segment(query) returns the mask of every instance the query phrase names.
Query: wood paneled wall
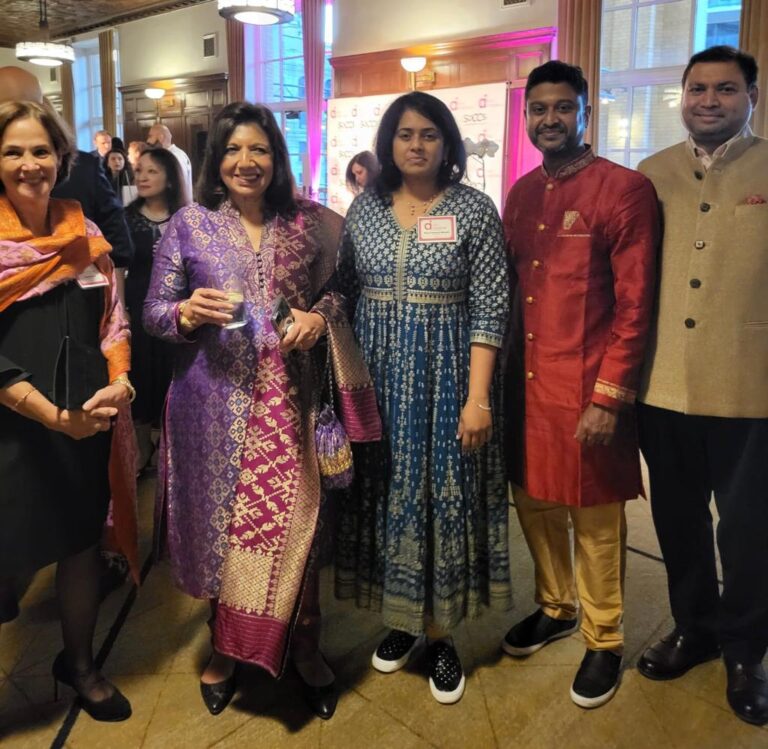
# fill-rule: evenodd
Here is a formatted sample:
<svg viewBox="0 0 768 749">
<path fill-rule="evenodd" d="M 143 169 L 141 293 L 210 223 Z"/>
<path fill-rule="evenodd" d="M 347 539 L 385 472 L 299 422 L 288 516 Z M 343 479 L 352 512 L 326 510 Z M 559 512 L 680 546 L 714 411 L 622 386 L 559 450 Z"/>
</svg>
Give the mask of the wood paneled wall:
<svg viewBox="0 0 768 749">
<path fill-rule="evenodd" d="M 491 82 L 508 81 L 512 87 L 524 86 L 529 71 L 551 58 L 551 45 L 556 33 L 555 28 L 543 28 L 398 49 L 332 58 L 331 63 L 334 70 L 334 97 L 355 97 L 369 95 L 404 92 L 410 89 L 409 74 L 399 65 L 402 57 L 424 56 L 428 59 L 423 73 L 434 73 L 434 82 L 417 82 L 417 88 L 423 90 L 464 86 Z"/>
<path fill-rule="evenodd" d="M 174 143 L 188 154 L 192 163 L 193 173 L 197 177 L 202 160 L 206 140 L 213 118 L 228 102 L 227 84 L 228 74 L 222 74 L 156 81 L 120 87 L 124 121 L 124 141 L 126 145 L 132 140 L 146 140 L 148 131 L 153 124 L 159 122 L 167 126 L 171 132 Z M 165 88 L 166 94 L 156 101 L 145 96 L 144 89 L 151 86 Z"/>
</svg>

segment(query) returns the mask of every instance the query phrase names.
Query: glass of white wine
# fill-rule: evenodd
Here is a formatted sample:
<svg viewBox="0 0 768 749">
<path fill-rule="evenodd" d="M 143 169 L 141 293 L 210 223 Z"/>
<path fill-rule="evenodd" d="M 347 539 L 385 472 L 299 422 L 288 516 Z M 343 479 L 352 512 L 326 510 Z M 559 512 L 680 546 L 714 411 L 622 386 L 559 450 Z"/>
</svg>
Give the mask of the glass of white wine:
<svg viewBox="0 0 768 749">
<path fill-rule="evenodd" d="M 228 302 L 233 305 L 234 309 L 230 313 L 233 319 L 222 327 L 229 330 L 240 328 L 244 326 L 247 321 L 244 297 L 243 280 L 239 275 L 233 272 L 223 274 L 223 277 L 218 279 L 217 287 L 226 294 Z"/>
</svg>

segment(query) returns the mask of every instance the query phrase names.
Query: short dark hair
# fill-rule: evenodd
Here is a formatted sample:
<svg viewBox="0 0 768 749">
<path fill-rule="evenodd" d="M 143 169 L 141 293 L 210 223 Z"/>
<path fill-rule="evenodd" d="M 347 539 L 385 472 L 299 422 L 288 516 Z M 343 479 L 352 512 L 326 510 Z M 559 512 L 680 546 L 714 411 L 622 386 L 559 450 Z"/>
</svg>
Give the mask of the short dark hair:
<svg viewBox="0 0 768 749">
<path fill-rule="evenodd" d="M 298 210 L 295 195 L 295 187 L 286 143 L 273 114 L 265 105 L 240 101 L 231 103 L 223 108 L 214 119 L 206 144 L 203 162 L 197 185 L 197 196 L 199 203 L 210 209 L 217 209 L 228 194 L 220 176 L 220 167 L 231 135 L 237 126 L 252 124 L 261 128 L 267 136 L 271 148 L 273 163 L 273 178 L 264 195 L 264 211 L 266 219 L 278 214 L 286 218 L 294 218 Z"/>
<path fill-rule="evenodd" d="M 531 89 L 543 83 L 567 83 L 582 100 L 585 105 L 588 101 L 588 84 L 581 67 L 565 63 L 559 60 L 551 60 L 536 68 L 529 74 L 525 88 L 525 98 L 527 102 Z"/>
<path fill-rule="evenodd" d="M 466 172 L 466 151 L 456 121 L 447 106 L 439 98 L 419 91 L 399 96 L 386 110 L 381 120 L 376 137 L 375 152 L 382 169 L 375 181 L 375 190 L 381 196 L 388 196 L 402 184 L 402 175 L 393 160 L 393 143 L 401 118 L 406 110 L 413 110 L 433 123 L 441 133 L 444 143 L 444 159 L 437 176 L 437 186 L 441 189 L 449 185 L 461 182 Z"/>
<path fill-rule="evenodd" d="M 358 189 L 356 178 L 352 170 L 353 166 L 359 165 L 366 169 L 372 181 L 378 175 L 380 168 L 379 162 L 374 154 L 370 151 L 366 150 L 358 153 L 352 157 L 347 166 L 345 174 L 346 183 L 349 189 L 354 192 Z"/>
<path fill-rule="evenodd" d="M 693 55 L 690 59 L 684 71 L 681 84 L 685 85 L 688 76 L 693 66 L 699 63 L 728 62 L 735 62 L 741 70 L 748 89 L 756 85 L 758 74 L 758 67 L 755 59 L 752 55 L 727 45 L 718 45 L 706 49 Z"/>
<path fill-rule="evenodd" d="M 0 141 L 8 126 L 17 120 L 29 118 L 37 120 L 44 127 L 50 138 L 56 155 L 60 162 L 57 174 L 57 183 L 63 182 L 68 176 L 77 154 L 74 138 L 69 128 L 59 115 L 49 104 L 30 101 L 7 101 L 0 104 Z M 0 182 L 0 193 L 5 191 Z"/>
<path fill-rule="evenodd" d="M 164 195 L 169 213 L 173 214 L 190 201 L 191 196 L 186 195 L 186 188 L 185 183 L 180 165 L 173 153 L 165 149 L 147 149 L 141 154 L 140 159 L 146 157 L 150 159 L 165 172 L 166 180 L 166 186 Z M 137 209 L 146 203 L 145 198 L 139 196 L 131 203 Z"/>
</svg>

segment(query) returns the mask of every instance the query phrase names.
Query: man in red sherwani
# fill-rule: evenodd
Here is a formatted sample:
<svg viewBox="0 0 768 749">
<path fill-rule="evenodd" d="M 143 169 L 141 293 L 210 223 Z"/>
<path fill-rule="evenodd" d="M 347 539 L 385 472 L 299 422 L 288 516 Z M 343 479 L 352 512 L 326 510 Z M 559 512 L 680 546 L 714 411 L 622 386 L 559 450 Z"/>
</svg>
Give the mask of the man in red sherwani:
<svg viewBox="0 0 768 749">
<path fill-rule="evenodd" d="M 536 600 L 541 608 L 509 630 L 501 646 L 509 655 L 524 656 L 576 630 L 578 608 L 587 651 L 571 688 L 572 701 L 584 708 L 601 706 L 613 696 L 619 684 L 623 645 L 622 620 L 626 538 L 625 501 L 643 494 L 634 412 L 634 403 L 652 310 L 659 225 L 656 194 L 650 181 L 638 173 L 596 156 L 583 139 L 591 108 L 587 103 L 587 84 L 579 68 L 553 60 L 532 71 L 526 84 L 526 119 L 529 138 L 543 154 L 543 166 L 520 179 L 509 193 L 504 212 L 505 231 L 517 278 L 522 321 L 521 350 L 514 352 L 522 377 L 515 397 L 524 403 L 521 413 L 511 414 L 511 426 L 522 438 L 510 454 L 516 507 L 535 565 Z M 569 519 L 573 529 L 576 574 L 574 578 L 569 536 Z"/>
</svg>

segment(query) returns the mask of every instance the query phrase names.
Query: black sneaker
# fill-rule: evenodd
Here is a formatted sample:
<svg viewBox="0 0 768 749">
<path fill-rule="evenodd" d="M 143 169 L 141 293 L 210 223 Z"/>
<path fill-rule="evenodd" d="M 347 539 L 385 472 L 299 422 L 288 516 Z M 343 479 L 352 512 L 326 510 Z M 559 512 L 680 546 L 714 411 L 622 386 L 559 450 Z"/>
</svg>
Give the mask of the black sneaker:
<svg viewBox="0 0 768 749">
<path fill-rule="evenodd" d="M 374 668 L 383 673 L 390 673 L 401 669 L 408 661 L 411 655 L 423 641 L 423 636 L 416 636 L 400 630 L 392 630 L 380 644 L 372 656 L 372 664 Z"/>
<path fill-rule="evenodd" d="M 502 642 L 502 648 L 505 653 L 517 657 L 527 656 L 539 650 L 554 640 L 568 636 L 578 629 L 578 619 L 561 620 L 555 619 L 545 614 L 542 610 L 538 610 L 518 623 L 509 630 Z"/>
<path fill-rule="evenodd" d="M 622 657 L 610 651 L 604 650 L 597 651 L 587 649 L 570 691 L 571 700 L 577 705 L 583 708 L 597 708 L 610 700 L 618 688 L 621 674 Z"/>
<path fill-rule="evenodd" d="M 450 642 L 443 640 L 437 640 L 428 646 L 429 675 L 429 684 L 432 695 L 440 704 L 453 704 L 459 701 L 464 693 L 465 685 L 465 678 L 457 652 Z"/>
</svg>

